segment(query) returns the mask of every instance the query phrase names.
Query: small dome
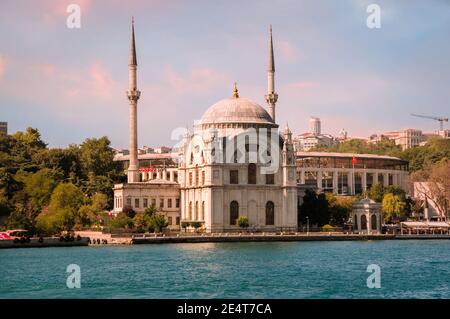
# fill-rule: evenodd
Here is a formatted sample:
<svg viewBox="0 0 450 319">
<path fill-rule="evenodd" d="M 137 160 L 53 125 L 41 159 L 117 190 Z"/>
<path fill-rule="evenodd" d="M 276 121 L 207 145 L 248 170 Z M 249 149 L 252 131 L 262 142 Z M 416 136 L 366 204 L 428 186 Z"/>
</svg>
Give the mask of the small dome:
<svg viewBox="0 0 450 319">
<path fill-rule="evenodd" d="M 269 124 L 273 126 L 275 125 L 273 122 L 271 117 L 263 107 L 249 99 L 237 97 L 232 97 L 230 98 L 221 100 L 210 107 L 204 114 L 201 120 L 201 124 L 231 123 Z"/>
</svg>

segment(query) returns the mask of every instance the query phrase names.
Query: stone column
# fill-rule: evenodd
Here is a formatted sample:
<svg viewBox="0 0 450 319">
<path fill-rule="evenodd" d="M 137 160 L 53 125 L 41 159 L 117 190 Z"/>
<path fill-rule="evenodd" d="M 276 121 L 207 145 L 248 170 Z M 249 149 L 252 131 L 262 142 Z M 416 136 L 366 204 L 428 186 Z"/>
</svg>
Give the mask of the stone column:
<svg viewBox="0 0 450 319">
<path fill-rule="evenodd" d="M 364 171 L 362 173 L 361 184 L 362 182 L 362 189 L 364 193 L 367 189 L 367 173 L 368 172 Z"/>
<path fill-rule="evenodd" d="M 338 194 L 339 190 L 339 186 L 338 171 L 334 170 L 333 173 L 333 192 L 334 194 Z"/>
<path fill-rule="evenodd" d="M 322 170 L 317 170 L 317 184 L 318 190 L 322 190 L 323 189 L 322 184 Z"/>
<path fill-rule="evenodd" d="M 300 184 L 305 184 L 305 172 L 303 168 L 302 168 L 300 172 Z"/>
<path fill-rule="evenodd" d="M 348 171 L 347 174 L 347 182 L 348 186 L 347 187 L 347 191 L 349 195 L 353 195 L 353 175 L 352 171 Z"/>
<path fill-rule="evenodd" d="M 389 185 L 389 173 L 383 173 L 383 186 L 386 187 Z"/>
<path fill-rule="evenodd" d="M 399 175 L 398 173 L 394 173 L 393 176 L 393 185 L 398 186 L 399 186 L 399 182 L 398 184 L 399 179 Z"/>
</svg>

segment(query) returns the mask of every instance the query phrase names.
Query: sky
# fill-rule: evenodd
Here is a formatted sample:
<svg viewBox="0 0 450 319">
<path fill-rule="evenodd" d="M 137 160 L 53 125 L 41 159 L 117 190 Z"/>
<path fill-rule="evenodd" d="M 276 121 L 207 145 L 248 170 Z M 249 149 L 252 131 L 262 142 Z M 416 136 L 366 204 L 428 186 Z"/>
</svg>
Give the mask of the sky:
<svg viewBox="0 0 450 319">
<path fill-rule="evenodd" d="M 63 147 L 73 143 L 78 144 L 88 137 L 108 136 L 115 148 L 128 148 L 128 102 L 126 97 L 131 16 L 135 17 L 136 40 L 138 64 L 138 87 L 142 92 L 138 107 L 139 146 L 175 145 L 171 138 L 172 130 L 181 127 L 191 127 L 213 103 L 231 96 L 234 81 L 238 83 L 240 96 L 250 98 L 266 108 L 265 97 L 267 84 L 268 34 L 269 24 L 273 26 L 276 72 L 276 90 L 279 95 L 276 111 L 277 122 L 283 127 L 287 122 L 295 135 L 308 130 L 308 121 L 311 116 L 321 117 L 323 133 L 338 134 L 344 127 L 351 136 L 367 137 L 371 134 L 407 128 L 417 128 L 429 133 L 439 128 L 436 121 L 412 117 L 410 113 L 443 116 L 450 116 L 450 0 L 283 0 L 277 1 L 255 0 L 185 0 L 181 1 L 147 0 L 1 0 L 0 5 L 0 121 L 7 121 L 10 133 L 30 127 L 37 127 L 50 147 Z M 69 29 L 66 25 L 68 4 L 79 4 L 81 11 L 81 28 Z M 367 6 L 374 3 L 381 7 L 381 29 L 367 28 Z"/>
</svg>

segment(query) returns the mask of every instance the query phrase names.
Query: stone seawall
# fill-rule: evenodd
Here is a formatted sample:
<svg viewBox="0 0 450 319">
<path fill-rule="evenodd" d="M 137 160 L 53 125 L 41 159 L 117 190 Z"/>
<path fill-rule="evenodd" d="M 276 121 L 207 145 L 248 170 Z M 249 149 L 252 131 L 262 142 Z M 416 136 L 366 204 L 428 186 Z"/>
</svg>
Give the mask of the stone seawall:
<svg viewBox="0 0 450 319">
<path fill-rule="evenodd" d="M 89 238 L 82 237 L 81 240 L 65 241 L 60 241 L 60 237 L 44 237 L 41 243 L 38 238 L 31 238 L 29 242 L 22 242 L 24 243 L 19 242 L 15 243 L 13 239 L 0 240 L 0 249 L 15 248 L 33 248 L 56 247 L 67 247 L 84 246 L 88 246 L 89 242 Z"/>
<path fill-rule="evenodd" d="M 281 242 L 304 241 L 356 241 L 379 240 L 387 240 L 396 239 L 395 235 L 355 235 L 351 234 L 347 235 L 342 235 L 333 234 L 329 235 L 250 235 L 226 235 L 184 236 L 156 237 L 132 238 L 132 244 L 151 244 L 174 243 L 195 243 L 218 242 Z"/>
</svg>

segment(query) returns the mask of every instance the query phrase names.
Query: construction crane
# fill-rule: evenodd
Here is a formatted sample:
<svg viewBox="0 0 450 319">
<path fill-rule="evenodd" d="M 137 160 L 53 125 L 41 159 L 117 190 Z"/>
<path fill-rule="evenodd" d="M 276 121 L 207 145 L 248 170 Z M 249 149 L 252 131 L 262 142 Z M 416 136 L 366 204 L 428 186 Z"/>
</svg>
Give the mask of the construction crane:
<svg viewBox="0 0 450 319">
<path fill-rule="evenodd" d="M 414 114 L 410 114 L 413 116 L 417 117 L 430 119 L 435 120 L 440 122 L 440 131 L 443 131 L 444 129 L 444 122 L 448 122 L 449 120 L 449 119 L 444 117 L 430 116 Z"/>
</svg>

